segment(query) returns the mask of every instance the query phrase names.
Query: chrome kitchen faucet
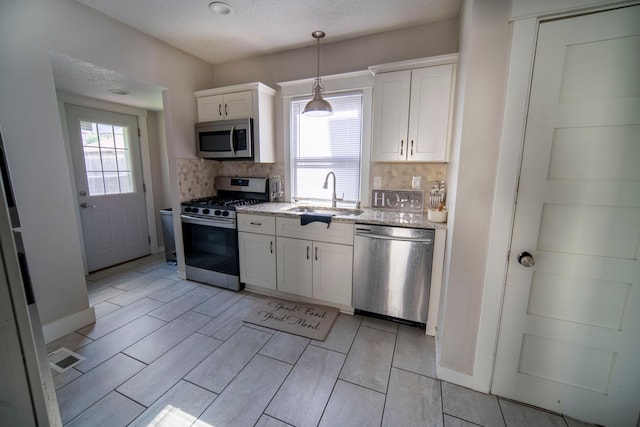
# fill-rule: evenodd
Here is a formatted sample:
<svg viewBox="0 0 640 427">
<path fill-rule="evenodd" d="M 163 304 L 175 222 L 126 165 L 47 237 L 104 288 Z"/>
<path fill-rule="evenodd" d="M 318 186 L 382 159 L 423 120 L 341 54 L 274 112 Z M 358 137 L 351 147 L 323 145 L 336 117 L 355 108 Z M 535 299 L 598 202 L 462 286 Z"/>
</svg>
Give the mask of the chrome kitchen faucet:
<svg viewBox="0 0 640 427">
<path fill-rule="evenodd" d="M 331 171 L 326 175 L 325 180 L 323 185 L 323 189 L 328 189 L 328 180 L 330 175 L 333 175 L 333 185 L 332 200 L 331 198 L 332 203 L 331 205 L 332 207 L 336 207 L 336 202 L 338 201 L 342 201 L 344 198 L 344 192 L 342 198 L 337 198 L 336 193 L 336 177 L 334 172 L 332 171 Z"/>
</svg>

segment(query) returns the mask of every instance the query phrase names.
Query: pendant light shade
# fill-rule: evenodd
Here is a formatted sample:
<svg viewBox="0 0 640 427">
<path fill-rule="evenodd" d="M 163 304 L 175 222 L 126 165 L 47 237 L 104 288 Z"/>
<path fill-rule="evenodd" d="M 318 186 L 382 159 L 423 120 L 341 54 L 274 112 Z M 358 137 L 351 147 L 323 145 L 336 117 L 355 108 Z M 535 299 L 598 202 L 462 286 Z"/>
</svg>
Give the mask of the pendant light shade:
<svg viewBox="0 0 640 427">
<path fill-rule="evenodd" d="M 325 33 L 321 31 L 315 31 L 311 34 L 317 41 L 317 75 L 316 80 L 312 89 L 313 95 L 313 99 L 307 103 L 302 113 L 307 116 L 318 117 L 331 115 L 333 113 L 331 104 L 322 97 L 323 88 L 320 79 L 320 69 L 319 65 L 320 61 L 320 39 L 325 37 Z"/>
</svg>

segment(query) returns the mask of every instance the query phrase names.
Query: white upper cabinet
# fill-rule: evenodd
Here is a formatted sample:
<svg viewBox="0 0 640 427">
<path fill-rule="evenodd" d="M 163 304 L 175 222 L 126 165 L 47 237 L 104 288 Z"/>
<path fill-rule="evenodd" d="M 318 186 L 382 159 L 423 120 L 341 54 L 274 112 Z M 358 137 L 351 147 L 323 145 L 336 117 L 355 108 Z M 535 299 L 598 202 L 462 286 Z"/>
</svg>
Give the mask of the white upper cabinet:
<svg viewBox="0 0 640 427">
<path fill-rule="evenodd" d="M 253 112 L 252 91 L 243 91 L 220 95 L 213 95 L 197 98 L 198 122 L 203 122 L 225 120 L 253 117 Z"/>
<path fill-rule="evenodd" d="M 275 123 L 274 108 L 275 90 L 259 82 L 203 90 L 195 92 L 198 122 L 203 122 L 249 118 L 253 118 L 253 141 L 254 161 L 262 163 L 275 163 Z"/>
<path fill-rule="evenodd" d="M 451 126 L 453 92 L 457 55 L 453 54 L 417 61 L 406 62 L 370 67 L 375 75 L 372 160 L 382 162 L 401 162 L 405 161 L 426 162 L 448 162 L 448 156 Z M 398 70 L 403 67 L 411 69 Z"/>
</svg>

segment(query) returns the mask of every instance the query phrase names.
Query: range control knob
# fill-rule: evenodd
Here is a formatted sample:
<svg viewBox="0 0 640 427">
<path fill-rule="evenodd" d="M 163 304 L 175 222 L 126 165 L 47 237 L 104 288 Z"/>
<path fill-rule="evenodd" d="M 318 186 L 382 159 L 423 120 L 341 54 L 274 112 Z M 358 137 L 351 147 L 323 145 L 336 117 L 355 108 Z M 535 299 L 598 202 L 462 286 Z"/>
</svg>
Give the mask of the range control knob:
<svg viewBox="0 0 640 427">
<path fill-rule="evenodd" d="M 191 211 L 193 213 L 198 213 L 199 209 L 197 208 L 192 208 Z"/>
<path fill-rule="evenodd" d="M 219 210 L 215 210 L 214 215 L 219 216 L 221 215 L 221 211 Z"/>
<path fill-rule="evenodd" d="M 222 216 L 226 216 L 225 217 L 229 216 L 229 211 L 223 211 L 222 214 Z"/>
<path fill-rule="evenodd" d="M 210 210 L 208 209 L 203 209 L 202 213 L 206 215 L 210 213 Z"/>
<path fill-rule="evenodd" d="M 189 207 L 185 207 L 184 210 L 186 212 L 191 212 L 191 208 Z"/>
</svg>

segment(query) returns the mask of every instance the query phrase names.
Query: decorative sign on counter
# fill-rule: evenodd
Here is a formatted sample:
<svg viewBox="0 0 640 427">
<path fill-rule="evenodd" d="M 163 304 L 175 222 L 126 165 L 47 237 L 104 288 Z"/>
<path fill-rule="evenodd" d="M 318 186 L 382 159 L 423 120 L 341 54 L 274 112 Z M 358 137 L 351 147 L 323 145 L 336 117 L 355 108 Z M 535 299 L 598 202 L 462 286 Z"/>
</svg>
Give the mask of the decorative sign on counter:
<svg viewBox="0 0 640 427">
<path fill-rule="evenodd" d="M 380 209 L 399 210 L 411 212 L 423 212 L 424 190 L 391 190 L 375 189 L 371 191 L 371 208 Z"/>
</svg>

